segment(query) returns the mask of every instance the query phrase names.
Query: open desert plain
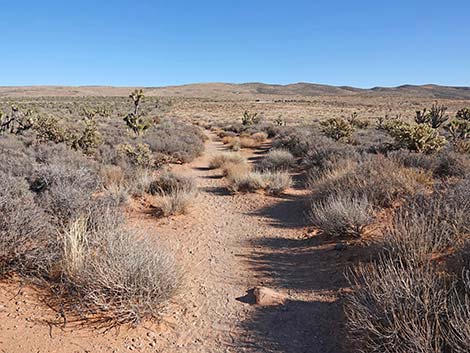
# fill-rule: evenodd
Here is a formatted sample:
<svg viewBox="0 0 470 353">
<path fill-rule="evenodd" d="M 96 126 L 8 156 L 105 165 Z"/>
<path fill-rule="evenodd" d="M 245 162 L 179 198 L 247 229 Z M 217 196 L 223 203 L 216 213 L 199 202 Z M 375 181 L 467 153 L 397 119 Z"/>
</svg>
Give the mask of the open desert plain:
<svg viewBox="0 0 470 353">
<path fill-rule="evenodd" d="M 470 353 L 470 0 L 355 0 L 240 0 L 234 1 L 132 0 L 99 1 L 21 0 L 0 3 L 0 353 Z"/>
<path fill-rule="evenodd" d="M 286 352 L 467 352 L 469 347 L 469 295 L 470 89 L 430 85 L 367 89 L 301 83 L 289 85 L 215 83 L 168 87 L 0 87 L 0 183 L 0 348 L 2 352 Z"/>
</svg>

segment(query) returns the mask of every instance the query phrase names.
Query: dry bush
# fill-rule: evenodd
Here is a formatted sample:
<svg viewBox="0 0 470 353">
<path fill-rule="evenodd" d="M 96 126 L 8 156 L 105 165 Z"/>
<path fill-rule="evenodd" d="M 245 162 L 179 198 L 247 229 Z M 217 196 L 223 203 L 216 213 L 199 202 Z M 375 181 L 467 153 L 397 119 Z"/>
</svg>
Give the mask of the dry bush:
<svg viewBox="0 0 470 353">
<path fill-rule="evenodd" d="M 224 167 L 225 164 L 230 163 L 235 164 L 239 164 L 246 163 L 246 161 L 244 157 L 238 154 L 234 153 L 226 152 L 228 153 L 221 153 L 213 156 L 210 161 L 209 164 L 209 168 L 212 169 L 216 169 Z"/>
<path fill-rule="evenodd" d="M 223 172 L 223 176 L 231 178 L 232 177 L 234 177 L 244 175 L 251 172 L 251 165 L 249 164 L 245 161 L 244 163 L 233 163 L 231 162 L 225 163 L 223 169 L 222 167 Z"/>
<path fill-rule="evenodd" d="M 225 136 L 223 137 L 222 138 L 222 143 L 225 145 L 230 145 L 236 138 L 236 136 Z"/>
<path fill-rule="evenodd" d="M 251 173 L 230 175 L 227 179 L 228 183 L 228 188 L 233 192 L 255 192 L 264 189 L 266 186 L 266 181 L 262 173 L 256 172 L 249 172 Z"/>
<path fill-rule="evenodd" d="M 235 152 L 240 150 L 242 146 L 241 143 L 241 142 L 239 137 L 233 137 L 235 138 L 231 138 L 230 142 L 228 144 L 228 148 L 233 151 Z"/>
<path fill-rule="evenodd" d="M 157 207 L 161 210 L 163 216 L 167 217 L 168 216 L 179 215 L 188 213 L 189 209 L 193 202 L 195 195 L 195 191 L 190 191 L 183 189 L 176 188 L 160 193 L 156 198 L 155 202 Z"/>
<path fill-rule="evenodd" d="M 257 132 L 253 134 L 252 133 L 251 138 L 259 144 L 265 142 L 267 140 L 268 136 L 268 134 L 264 132 Z"/>
<path fill-rule="evenodd" d="M 144 142 L 150 146 L 150 148 L 154 153 L 167 155 L 178 161 L 185 163 L 189 162 L 203 153 L 204 149 L 204 142 L 206 138 L 201 129 L 193 125 L 171 119 L 164 119 L 161 123 L 146 131 Z"/>
<path fill-rule="evenodd" d="M 318 131 L 306 127 L 300 128 L 289 128 L 285 129 L 280 133 L 276 137 L 272 142 L 273 148 L 278 149 L 285 149 L 291 152 L 294 156 L 298 157 L 302 157 L 321 139 L 326 139 L 325 137 L 320 135 Z"/>
<path fill-rule="evenodd" d="M 380 258 L 368 265 L 359 265 L 348 278 L 356 289 L 350 297 L 346 309 L 349 325 L 354 335 L 354 340 L 360 343 L 360 348 L 366 352 L 404 353 L 411 352 L 468 352 L 470 347 L 469 281 L 468 277 L 470 253 L 467 243 L 470 232 L 470 202 L 468 195 L 470 183 L 467 179 L 455 185 L 439 190 L 433 194 L 417 197 L 397 211 L 383 239 L 384 252 Z M 461 255 L 464 260 L 457 263 L 460 268 L 447 271 L 441 264 L 440 256 L 446 261 L 455 257 L 455 253 Z M 461 281 L 455 279 L 463 274 Z"/>
<path fill-rule="evenodd" d="M 432 256 L 444 253 L 451 248 L 455 250 L 464 245 L 464 241 L 470 232 L 470 200 L 463 200 L 456 198 L 452 191 L 440 191 L 428 197 L 421 196 L 417 197 L 395 212 L 392 224 L 386 229 L 384 240 L 384 246 L 387 251 L 395 255 L 399 255 L 404 261 L 410 262 L 420 265 L 427 263 Z"/>
<path fill-rule="evenodd" d="M 284 191 L 292 186 L 292 179 L 288 172 L 284 171 L 274 171 L 272 172 L 263 172 L 262 174 L 265 181 L 265 190 L 267 194 L 276 196 L 282 194 Z"/>
<path fill-rule="evenodd" d="M 434 272 L 430 267 L 419 268 L 403 263 L 400 258 L 390 258 L 386 257 L 372 264 L 358 266 L 350 277 L 351 284 L 356 288 L 354 292 L 350 297 L 346 307 L 349 327 L 353 333 L 353 338 L 364 352 L 403 353 L 415 352 L 430 353 L 444 353 L 446 334 L 443 319 L 447 313 L 447 286 L 445 280 Z"/>
<path fill-rule="evenodd" d="M 148 192 L 154 195 L 167 193 L 171 193 L 173 190 L 184 191 L 188 193 L 195 193 L 197 189 L 196 183 L 194 179 L 190 177 L 188 177 L 171 172 L 167 171 L 163 171 L 155 177 L 152 181 L 149 186 Z"/>
<path fill-rule="evenodd" d="M 448 335 L 449 345 L 454 349 L 456 353 L 465 353 L 469 351 L 470 347 L 470 270 L 467 269 L 462 275 L 462 295 L 457 291 L 454 292 L 449 302 L 449 331 Z"/>
<path fill-rule="evenodd" d="M 108 199 L 112 202 L 117 205 L 121 205 L 126 203 L 129 201 L 130 197 L 130 191 L 128 187 L 124 184 L 122 183 L 114 183 L 108 185 L 104 187 L 103 193 L 103 197 Z"/>
<path fill-rule="evenodd" d="M 312 224 L 320 229 L 326 234 L 333 236 L 351 236 L 357 238 L 362 236 L 366 227 L 372 223 L 374 219 L 374 212 L 373 207 L 369 201 L 365 198 L 356 198 L 348 196 L 335 195 L 318 202 L 313 202 L 309 213 Z"/>
<path fill-rule="evenodd" d="M 328 173 L 319 179 L 311 179 L 310 184 L 317 200 L 322 200 L 334 195 L 341 196 L 347 196 L 360 199 L 365 197 L 374 207 L 390 207 L 394 202 L 407 196 L 415 194 L 431 183 L 431 179 L 427 174 L 420 170 L 401 167 L 392 161 L 382 156 L 378 155 L 367 158 L 350 169 L 338 170 L 333 173 Z"/>
<path fill-rule="evenodd" d="M 86 218 L 77 218 L 61 236 L 61 259 L 57 263 L 60 268 L 54 268 L 55 278 L 54 290 L 63 301 L 63 307 L 71 310 L 82 317 L 92 315 L 118 323 L 138 323 L 143 319 L 155 316 L 166 302 L 174 295 L 180 284 L 180 275 L 173 259 L 166 251 L 156 247 L 144 237 L 137 238 L 122 228 L 101 229 L 100 233 L 89 229 Z M 74 304 L 70 306 L 70 300 L 74 300 Z"/>
<path fill-rule="evenodd" d="M 14 268 L 18 269 L 22 266 L 21 262 L 29 253 L 33 252 L 39 247 L 43 245 L 49 235 L 53 232 L 49 222 L 49 218 L 35 202 L 33 194 L 29 191 L 29 186 L 24 179 L 11 176 L 0 171 L 0 273 L 10 270 Z"/>
<path fill-rule="evenodd" d="M 294 166 L 295 162 L 295 158 L 289 151 L 281 149 L 273 149 L 268 152 L 263 158 L 257 167 L 258 170 L 267 171 L 287 171 Z"/>
<path fill-rule="evenodd" d="M 257 148 L 260 146 L 260 142 L 250 137 L 240 137 L 239 141 L 242 148 Z"/>
<path fill-rule="evenodd" d="M 101 184 L 101 180 L 97 172 L 85 166 L 76 168 L 71 167 L 69 164 L 45 164 L 37 168 L 31 179 L 31 188 L 36 194 L 36 199 L 39 205 L 43 208 L 55 219 L 58 224 L 65 224 L 70 220 L 75 218 L 86 210 L 90 208 L 93 203 L 93 193 L 97 192 Z"/>
</svg>

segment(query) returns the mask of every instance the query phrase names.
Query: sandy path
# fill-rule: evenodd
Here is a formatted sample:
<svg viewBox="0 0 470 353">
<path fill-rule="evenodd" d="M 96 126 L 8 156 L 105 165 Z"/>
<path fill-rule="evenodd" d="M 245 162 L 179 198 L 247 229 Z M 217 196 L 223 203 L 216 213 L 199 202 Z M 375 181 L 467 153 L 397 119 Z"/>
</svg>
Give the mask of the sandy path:
<svg viewBox="0 0 470 353">
<path fill-rule="evenodd" d="M 20 314 L 15 308 L 18 299 L 9 300 L 14 292 L 3 284 L 0 288 L 0 347 L 6 352 L 120 352 L 131 350 L 146 352 L 274 352 L 298 353 L 307 352 L 342 352 L 339 346 L 343 332 L 340 293 L 345 285 L 342 276 L 344 255 L 331 249 L 335 245 L 310 235 L 304 225 L 303 216 L 305 191 L 292 189 L 279 199 L 258 194 L 232 195 L 227 193 L 219 171 L 208 170 L 207 165 L 211 155 L 223 150 L 223 145 L 212 135 L 206 146 L 206 153 L 191 164 L 173 167 L 176 172 L 195 177 L 200 191 L 194 206 L 189 215 L 157 220 L 149 215 L 132 214 L 132 222 L 148 236 L 174 251 L 185 272 L 185 288 L 170 307 L 163 323 L 146 324 L 136 329 L 123 329 L 102 334 L 88 329 L 67 329 L 51 331 L 46 324 L 27 318 L 32 316 L 38 319 L 52 314 L 34 309 L 34 302 L 26 289 L 19 296 Z M 249 304 L 243 297 L 249 289 L 258 285 L 265 285 L 289 294 L 290 302 L 282 307 L 261 307 Z M 262 151 L 243 152 L 253 161 Z"/>
</svg>

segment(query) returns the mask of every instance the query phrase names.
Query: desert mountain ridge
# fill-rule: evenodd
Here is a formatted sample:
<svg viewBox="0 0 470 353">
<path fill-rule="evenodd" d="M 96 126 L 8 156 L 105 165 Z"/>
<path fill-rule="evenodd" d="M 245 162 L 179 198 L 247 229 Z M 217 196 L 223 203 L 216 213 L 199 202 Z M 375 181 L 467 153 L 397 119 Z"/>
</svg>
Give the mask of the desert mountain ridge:
<svg viewBox="0 0 470 353">
<path fill-rule="evenodd" d="M 368 89 L 358 88 L 347 86 L 337 86 L 300 82 L 286 85 L 252 82 L 239 84 L 229 83 L 199 83 L 174 86 L 154 87 L 143 87 L 147 96 L 172 96 L 233 99 L 240 98 L 257 98 L 261 99 L 268 96 L 303 97 L 328 96 L 374 96 L 378 97 L 397 96 L 423 98 L 448 99 L 470 99 L 470 87 L 442 86 L 433 84 L 417 85 L 411 85 L 407 84 L 395 87 L 375 87 Z M 0 97 L 55 96 L 125 96 L 136 87 L 97 86 L 93 85 L 85 86 L 0 86 Z"/>
</svg>

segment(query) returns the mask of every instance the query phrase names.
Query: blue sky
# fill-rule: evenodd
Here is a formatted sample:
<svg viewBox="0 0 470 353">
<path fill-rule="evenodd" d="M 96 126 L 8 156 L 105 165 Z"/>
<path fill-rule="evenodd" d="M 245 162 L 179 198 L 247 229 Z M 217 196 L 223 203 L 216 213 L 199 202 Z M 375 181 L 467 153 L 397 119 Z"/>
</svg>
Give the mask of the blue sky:
<svg viewBox="0 0 470 353">
<path fill-rule="evenodd" d="M 430 83 L 470 86 L 470 0 L 429 1 L 417 0 L 330 0 L 326 1 L 302 0 L 278 1 L 253 0 L 185 1 L 178 0 L 96 1 L 8 1 L 0 0 L 0 85 L 38 85 L 42 84 L 87 85 L 154 86 L 200 82 L 259 82 L 276 83 L 309 82 L 364 87 Z"/>
</svg>

